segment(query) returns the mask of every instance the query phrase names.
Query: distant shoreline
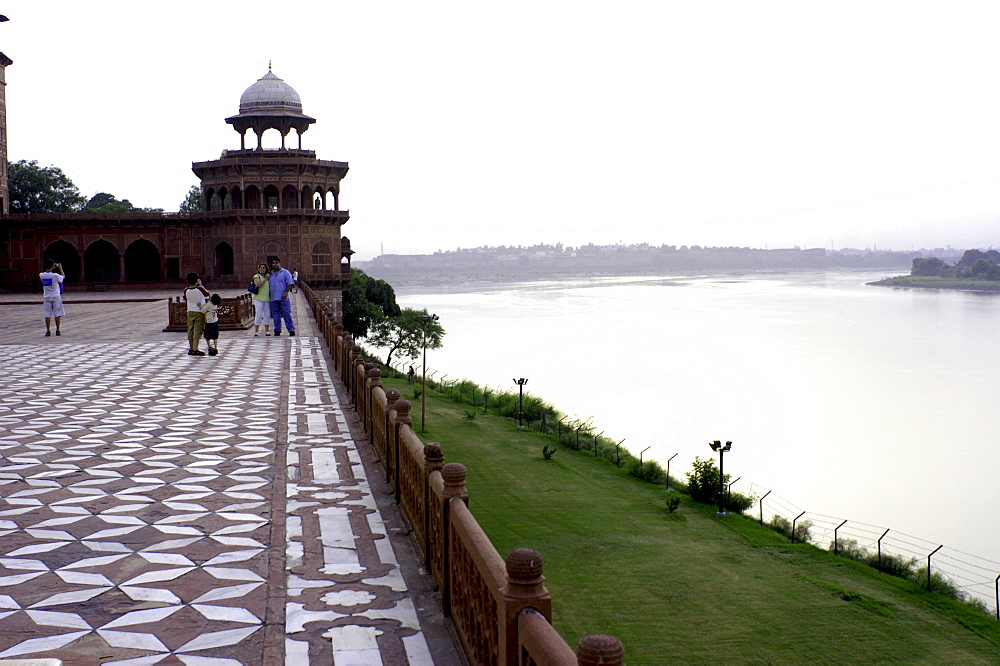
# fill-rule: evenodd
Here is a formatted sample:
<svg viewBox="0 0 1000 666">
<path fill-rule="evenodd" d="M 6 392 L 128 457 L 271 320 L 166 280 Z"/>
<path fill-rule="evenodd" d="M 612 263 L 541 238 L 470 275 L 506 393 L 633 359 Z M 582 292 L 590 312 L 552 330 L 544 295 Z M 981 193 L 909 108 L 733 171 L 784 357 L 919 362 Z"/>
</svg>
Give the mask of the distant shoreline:
<svg viewBox="0 0 1000 666">
<path fill-rule="evenodd" d="M 867 285 L 876 286 L 921 289 L 935 289 L 969 291 L 986 292 L 1000 292 L 1000 282 L 992 281 L 966 279 L 916 276 L 897 276 L 869 283 Z"/>
</svg>

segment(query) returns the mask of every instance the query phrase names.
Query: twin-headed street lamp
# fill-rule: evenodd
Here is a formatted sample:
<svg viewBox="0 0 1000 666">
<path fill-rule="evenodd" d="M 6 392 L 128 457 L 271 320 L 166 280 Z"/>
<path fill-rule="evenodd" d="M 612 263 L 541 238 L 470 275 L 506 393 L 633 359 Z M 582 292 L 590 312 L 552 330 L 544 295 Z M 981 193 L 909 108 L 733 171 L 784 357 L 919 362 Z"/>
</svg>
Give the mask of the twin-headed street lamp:
<svg viewBox="0 0 1000 666">
<path fill-rule="evenodd" d="M 523 395 L 524 385 L 528 383 L 528 378 L 516 378 L 512 380 L 519 386 L 519 421 L 518 430 L 524 430 L 523 421 Z"/>
<path fill-rule="evenodd" d="M 726 514 L 725 507 L 724 475 L 723 468 L 724 453 L 731 450 L 732 442 L 728 441 L 723 444 L 719 439 L 709 443 L 713 451 L 717 451 L 720 457 L 719 472 L 718 509 L 718 515 L 722 516 Z"/>
<path fill-rule="evenodd" d="M 439 316 L 435 314 L 429 314 L 425 313 L 420 316 L 422 324 L 423 360 L 422 385 L 421 396 L 421 433 L 425 430 L 426 385 L 427 365 L 427 343 L 426 339 L 427 333 L 427 327 L 430 322 L 439 320 Z"/>
</svg>

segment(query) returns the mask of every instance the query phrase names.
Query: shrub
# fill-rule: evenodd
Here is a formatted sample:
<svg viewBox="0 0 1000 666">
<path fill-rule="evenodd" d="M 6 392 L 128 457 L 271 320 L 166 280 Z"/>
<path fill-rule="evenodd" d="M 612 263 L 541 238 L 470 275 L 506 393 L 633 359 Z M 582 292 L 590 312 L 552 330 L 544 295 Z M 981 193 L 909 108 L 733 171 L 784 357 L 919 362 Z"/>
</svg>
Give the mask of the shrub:
<svg viewBox="0 0 1000 666">
<path fill-rule="evenodd" d="M 794 532 L 794 540 L 807 543 L 812 541 L 811 528 L 813 526 L 813 522 L 809 519 L 796 522 Z"/>
<path fill-rule="evenodd" d="M 717 501 L 720 482 L 719 475 L 719 470 L 713 459 L 703 459 L 696 456 L 692 466 L 692 470 L 686 474 L 688 482 L 687 486 L 689 494 L 693 500 L 703 503 L 711 503 Z"/>
<path fill-rule="evenodd" d="M 728 511 L 742 513 L 753 507 L 757 500 L 756 495 L 745 495 L 740 493 L 730 492 L 726 502 L 726 507 Z"/>
<path fill-rule="evenodd" d="M 661 467 L 655 461 L 645 462 L 640 462 L 640 460 L 629 457 L 627 465 L 627 470 L 629 474 L 649 483 L 660 483 L 665 478 L 665 474 Z"/>
<path fill-rule="evenodd" d="M 463 418 L 463 420 L 470 423 L 476 420 L 477 414 L 475 411 L 465 410 L 465 415 Z"/>
<path fill-rule="evenodd" d="M 555 453 L 557 449 L 557 444 L 544 444 L 542 451 L 542 455 L 544 460 L 551 460 Z"/>
<path fill-rule="evenodd" d="M 768 524 L 774 530 L 787 535 L 791 535 L 791 522 L 786 518 L 776 513 L 771 519 Z"/>
<path fill-rule="evenodd" d="M 678 509 L 681 501 L 680 497 L 675 495 L 671 495 L 666 498 L 666 510 L 670 513 L 672 513 Z"/>
</svg>

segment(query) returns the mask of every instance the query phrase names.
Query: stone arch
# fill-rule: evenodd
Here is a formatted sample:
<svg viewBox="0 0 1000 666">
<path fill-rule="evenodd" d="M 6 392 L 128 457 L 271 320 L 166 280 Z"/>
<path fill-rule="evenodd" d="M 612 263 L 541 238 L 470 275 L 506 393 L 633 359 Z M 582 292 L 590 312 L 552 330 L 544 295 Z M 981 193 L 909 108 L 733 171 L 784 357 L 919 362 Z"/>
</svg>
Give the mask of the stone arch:
<svg viewBox="0 0 1000 666">
<path fill-rule="evenodd" d="M 205 211 L 213 210 L 213 206 L 216 196 L 216 192 L 214 188 L 208 188 L 203 191 Z"/>
<path fill-rule="evenodd" d="M 234 209 L 240 209 L 244 208 L 244 205 L 242 193 L 238 186 L 234 186 L 231 193 L 231 207 Z"/>
<path fill-rule="evenodd" d="M 298 199 L 298 192 L 294 185 L 289 184 L 284 187 L 281 192 L 281 197 L 279 207 L 281 210 L 288 209 L 301 208 Z"/>
<path fill-rule="evenodd" d="M 311 262 L 311 273 L 318 279 L 329 279 L 333 271 L 333 258 L 330 244 L 325 241 L 320 241 L 315 243 L 312 249 Z"/>
<path fill-rule="evenodd" d="M 258 210 L 262 208 L 261 197 L 261 193 L 258 187 L 254 185 L 251 185 L 246 188 L 244 196 L 244 207 L 249 209 Z"/>
<path fill-rule="evenodd" d="M 229 243 L 222 241 L 215 247 L 214 256 L 214 277 L 221 277 L 235 274 L 234 252 L 232 247 Z"/>
<path fill-rule="evenodd" d="M 84 255 L 84 281 L 88 283 L 103 282 L 118 283 L 121 279 L 121 256 L 115 245 L 103 238 L 90 244 L 86 249 Z"/>
<path fill-rule="evenodd" d="M 155 244 L 146 239 L 139 239 L 129 244 L 124 253 L 124 273 L 126 282 L 158 282 L 161 278 L 161 266 L 160 253 Z"/>
<path fill-rule="evenodd" d="M 61 239 L 53 242 L 46 247 L 43 254 L 43 264 L 40 270 L 47 269 L 50 259 L 62 265 L 66 283 L 78 282 L 80 279 L 80 257 L 77 248 L 66 240 Z"/>
<path fill-rule="evenodd" d="M 339 210 L 339 204 L 337 191 L 332 187 L 325 192 L 325 209 L 335 211 Z"/>
<path fill-rule="evenodd" d="M 312 208 L 326 210 L 326 203 L 324 195 L 326 191 L 321 187 L 317 186 L 312 193 Z"/>
<path fill-rule="evenodd" d="M 312 197 L 312 191 L 310 186 L 306 185 L 302 187 L 300 194 L 300 207 L 306 209 L 310 209 L 314 208 Z"/>
<path fill-rule="evenodd" d="M 278 187 L 272 184 L 265 187 L 263 191 L 263 195 L 264 207 L 267 212 L 277 212 L 279 209 L 279 192 Z"/>
</svg>

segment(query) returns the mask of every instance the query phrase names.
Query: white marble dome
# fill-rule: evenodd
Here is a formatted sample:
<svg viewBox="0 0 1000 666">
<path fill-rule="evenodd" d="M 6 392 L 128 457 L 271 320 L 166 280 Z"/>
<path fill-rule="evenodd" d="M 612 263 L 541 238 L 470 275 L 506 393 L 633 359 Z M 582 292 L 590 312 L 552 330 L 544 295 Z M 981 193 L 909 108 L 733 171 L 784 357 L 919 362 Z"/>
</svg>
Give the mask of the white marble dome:
<svg viewBox="0 0 1000 666">
<path fill-rule="evenodd" d="M 298 93 L 290 86 L 274 74 L 270 69 L 267 73 L 243 92 L 240 101 L 239 114 L 272 114 L 286 112 L 302 114 L 302 105 Z"/>
</svg>

